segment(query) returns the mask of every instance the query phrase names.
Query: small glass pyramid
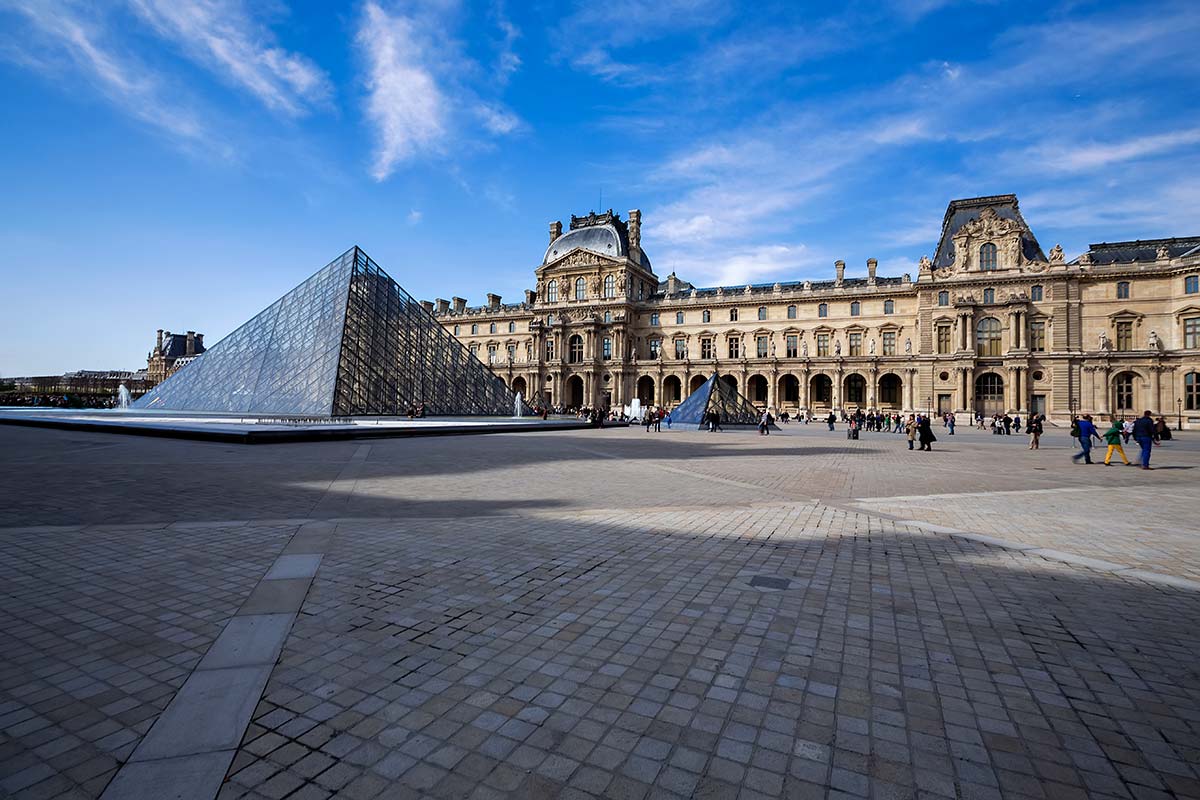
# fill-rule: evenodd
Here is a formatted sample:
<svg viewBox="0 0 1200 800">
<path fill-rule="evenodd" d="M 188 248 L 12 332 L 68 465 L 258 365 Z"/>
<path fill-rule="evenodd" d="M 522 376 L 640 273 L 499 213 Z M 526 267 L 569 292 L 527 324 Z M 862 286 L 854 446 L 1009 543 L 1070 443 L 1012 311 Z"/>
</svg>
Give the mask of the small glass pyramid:
<svg viewBox="0 0 1200 800">
<path fill-rule="evenodd" d="M 316 416 L 402 415 L 422 405 L 427 415 L 512 415 L 516 398 L 499 377 L 477 359 L 357 246 L 330 263 L 133 404 L 134 408 L 166 410 Z"/>
</svg>

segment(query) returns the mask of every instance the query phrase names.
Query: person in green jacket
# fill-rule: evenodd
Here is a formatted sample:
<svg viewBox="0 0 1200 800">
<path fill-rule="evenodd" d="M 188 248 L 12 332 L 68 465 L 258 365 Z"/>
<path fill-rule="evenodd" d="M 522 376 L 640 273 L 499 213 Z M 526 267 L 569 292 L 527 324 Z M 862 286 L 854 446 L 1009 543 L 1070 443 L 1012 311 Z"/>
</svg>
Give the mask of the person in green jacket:
<svg viewBox="0 0 1200 800">
<path fill-rule="evenodd" d="M 1107 449 L 1104 461 L 1105 466 L 1110 465 L 1110 461 L 1114 452 L 1118 453 L 1126 466 L 1130 464 L 1123 450 L 1122 443 L 1122 433 L 1123 427 L 1121 422 L 1114 419 L 1111 426 L 1102 436 L 1107 444 Z"/>
</svg>

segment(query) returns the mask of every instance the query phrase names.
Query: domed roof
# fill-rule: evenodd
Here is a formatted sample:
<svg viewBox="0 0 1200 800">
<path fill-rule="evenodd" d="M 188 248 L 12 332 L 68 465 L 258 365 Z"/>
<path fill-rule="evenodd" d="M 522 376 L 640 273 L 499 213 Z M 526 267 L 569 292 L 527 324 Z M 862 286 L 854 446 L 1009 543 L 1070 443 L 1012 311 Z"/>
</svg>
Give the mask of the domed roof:
<svg viewBox="0 0 1200 800">
<path fill-rule="evenodd" d="M 629 256 L 627 225 L 610 212 L 593 224 L 588 224 L 588 218 L 572 218 L 572 228 L 560 236 L 548 246 L 543 259 L 543 265 L 557 260 L 575 249 L 582 249 L 614 259 L 623 259 Z M 648 258 L 642 250 L 639 255 L 639 264 L 648 271 L 652 271 Z"/>
</svg>

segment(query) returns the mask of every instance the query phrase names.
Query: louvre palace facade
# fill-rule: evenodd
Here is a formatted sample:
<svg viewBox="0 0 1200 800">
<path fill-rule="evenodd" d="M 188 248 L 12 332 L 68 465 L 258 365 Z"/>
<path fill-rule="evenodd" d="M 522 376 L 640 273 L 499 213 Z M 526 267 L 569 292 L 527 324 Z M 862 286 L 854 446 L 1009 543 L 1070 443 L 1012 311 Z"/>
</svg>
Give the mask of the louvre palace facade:
<svg viewBox="0 0 1200 800">
<path fill-rule="evenodd" d="M 1146 409 L 1200 428 L 1200 236 L 1097 244 L 1072 259 L 1057 245 L 1045 252 L 1021 214 L 1015 195 L 1004 195 L 951 201 L 932 257 L 921 257 L 917 275 L 878 276 L 875 259 L 866 259 L 867 277 L 846 277 L 844 261 L 835 262 L 833 279 L 700 288 L 673 274 L 659 278 L 641 244 L 641 213 L 634 210 L 624 220 L 611 212 L 571 218 L 568 231 L 552 222 L 548 247 L 522 302 L 507 304 L 491 293 L 485 306 L 468 307 L 462 297 L 424 304 L 441 324 L 524 397 L 567 406 L 627 405 L 633 398 L 671 408 L 717 371 L 755 404 L 789 412 L 867 409 L 969 413 L 1045 413 L 1051 420 L 1066 421 L 1073 412 L 1105 416 L 1139 415 Z"/>
</svg>

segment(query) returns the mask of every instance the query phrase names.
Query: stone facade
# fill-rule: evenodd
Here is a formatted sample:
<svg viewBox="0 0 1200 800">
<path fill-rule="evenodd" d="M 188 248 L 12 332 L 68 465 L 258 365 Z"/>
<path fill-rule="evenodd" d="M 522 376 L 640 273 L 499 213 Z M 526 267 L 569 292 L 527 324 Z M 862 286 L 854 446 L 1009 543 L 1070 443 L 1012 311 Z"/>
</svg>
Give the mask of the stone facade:
<svg viewBox="0 0 1200 800">
<path fill-rule="evenodd" d="M 146 374 L 147 388 L 159 384 L 206 350 L 202 334 L 190 330 L 185 334 L 174 334 L 159 328 L 157 332 L 155 349 L 148 354 Z"/>
<path fill-rule="evenodd" d="M 835 279 L 700 289 L 672 274 L 660 281 L 641 247 L 641 212 L 631 211 L 626 222 L 611 212 L 572 219 L 568 234 L 557 221 L 550 226 L 550 244 L 536 274 L 537 286 L 518 304 L 504 304 L 493 294 L 485 306 L 468 308 L 463 298 L 436 301 L 434 316 L 518 391 L 565 406 L 626 404 L 636 396 L 644 402 L 673 406 L 717 370 L 756 404 L 796 413 L 860 408 L 908 411 L 1045 413 L 1053 421 L 1066 421 L 1073 412 L 1110 416 L 1138 415 L 1146 409 L 1200 428 L 1200 237 L 1097 244 L 1071 261 L 1058 245 L 1045 254 L 1019 211 L 1015 195 L 955 200 L 948 207 L 934 258 L 921 258 L 917 278 L 877 276 L 875 259 L 868 259 L 866 278 L 846 278 L 844 262 L 835 262 Z"/>
</svg>

